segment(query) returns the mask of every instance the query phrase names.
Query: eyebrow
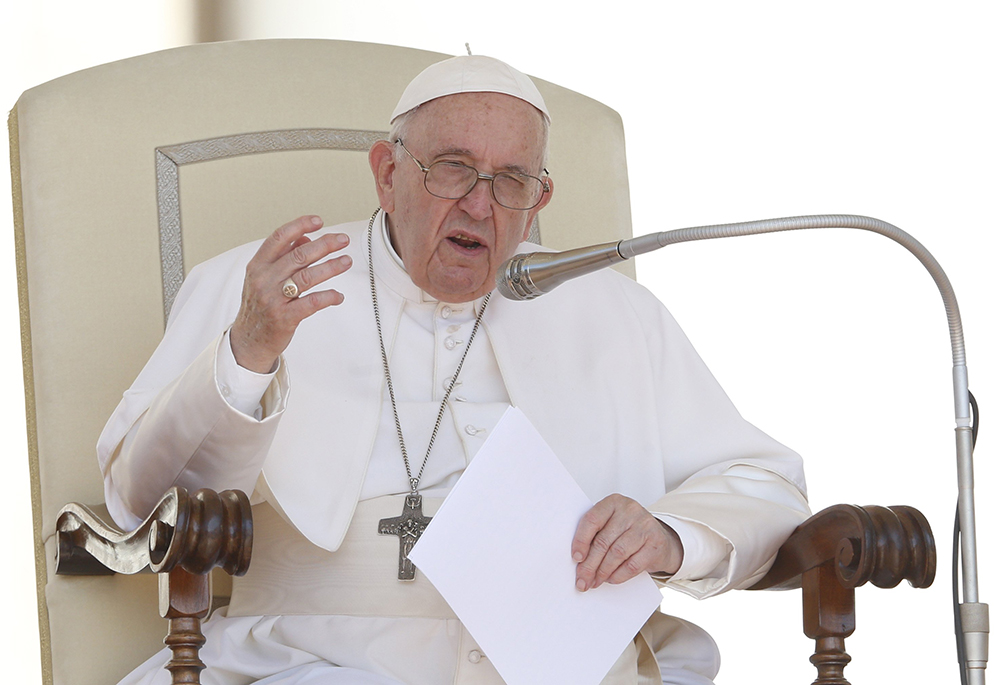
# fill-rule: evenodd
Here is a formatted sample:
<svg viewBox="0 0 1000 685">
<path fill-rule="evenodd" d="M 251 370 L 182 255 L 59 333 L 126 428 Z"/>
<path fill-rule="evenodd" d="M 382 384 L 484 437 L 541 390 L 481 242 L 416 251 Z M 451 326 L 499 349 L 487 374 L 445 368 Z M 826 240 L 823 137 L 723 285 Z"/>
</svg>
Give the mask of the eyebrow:
<svg viewBox="0 0 1000 685">
<path fill-rule="evenodd" d="M 432 161 L 436 161 L 443 156 L 462 156 L 472 158 L 475 156 L 472 151 L 464 148 L 453 147 L 443 149 L 436 152 L 432 157 Z M 512 172 L 524 175 L 532 175 L 530 171 L 518 164 L 514 164 L 498 169 L 494 169 L 494 174 L 498 171 L 503 172 Z"/>
</svg>

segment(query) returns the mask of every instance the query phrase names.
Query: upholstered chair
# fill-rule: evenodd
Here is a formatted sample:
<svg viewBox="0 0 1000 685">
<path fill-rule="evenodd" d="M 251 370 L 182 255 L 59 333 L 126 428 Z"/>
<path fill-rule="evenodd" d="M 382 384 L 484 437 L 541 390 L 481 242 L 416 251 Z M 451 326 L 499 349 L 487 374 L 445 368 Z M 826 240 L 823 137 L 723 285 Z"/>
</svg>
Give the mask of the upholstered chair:
<svg viewBox="0 0 1000 685">
<path fill-rule="evenodd" d="M 190 267 L 231 247 L 262 237 L 292 217 L 315 212 L 329 224 L 366 217 L 378 206 L 365 151 L 386 132 L 386 118 L 407 81 L 441 54 L 381 45 L 323 40 L 272 40 L 195 45 L 132 58 L 71 74 L 24 92 L 10 115 L 14 205 L 44 682 L 57 685 L 104 685 L 117 681 L 161 646 L 168 616 L 179 661 L 196 659 L 198 619 L 212 603 L 226 602 L 228 573 L 242 573 L 251 557 L 250 507 L 244 495 L 171 491 L 136 535 L 122 536 L 96 522 L 108 519 L 94 448 L 103 425 L 156 346 L 177 289 Z M 853 587 L 869 580 L 888 587 L 906 578 L 919 587 L 930 584 L 934 568 L 933 542 L 923 517 L 913 510 L 842 507 L 819 515 L 796 533 L 762 586 L 805 586 L 806 634 L 817 639 L 817 663 L 827 683 L 843 683 L 843 640 L 853 629 Z M 622 121 L 613 109 L 554 84 L 536 81 L 553 115 L 550 166 L 558 171 L 559 191 L 532 230 L 535 240 L 556 249 L 609 241 L 632 235 Z M 196 683 L 197 669 L 185 661 L 174 674 Z M 104 565 L 120 573 L 92 576 Z M 204 576 L 215 566 L 211 591 Z M 92 513 L 68 502 L 91 504 Z M 163 573 L 134 573 L 144 566 Z"/>
</svg>

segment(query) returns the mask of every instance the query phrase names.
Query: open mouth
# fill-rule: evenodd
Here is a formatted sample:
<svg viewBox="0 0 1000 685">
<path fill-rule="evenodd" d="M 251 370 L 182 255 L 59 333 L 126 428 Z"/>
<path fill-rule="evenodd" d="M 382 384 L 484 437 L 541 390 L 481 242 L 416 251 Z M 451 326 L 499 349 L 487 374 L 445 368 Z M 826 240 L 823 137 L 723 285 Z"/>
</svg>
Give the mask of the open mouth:
<svg viewBox="0 0 1000 685">
<path fill-rule="evenodd" d="M 449 241 L 458 246 L 465 249 L 472 250 L 482 246 L 478 241 L 463 234 L 459 234 L 448 238 Z"/>
</svg>

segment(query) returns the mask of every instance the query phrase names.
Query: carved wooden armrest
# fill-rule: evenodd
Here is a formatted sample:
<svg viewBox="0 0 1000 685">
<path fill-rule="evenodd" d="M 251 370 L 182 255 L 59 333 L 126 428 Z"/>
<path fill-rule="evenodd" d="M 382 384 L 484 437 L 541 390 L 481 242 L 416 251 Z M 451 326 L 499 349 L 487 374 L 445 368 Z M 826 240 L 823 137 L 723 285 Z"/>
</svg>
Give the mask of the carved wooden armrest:
<svg viewBox="0 0 1000 685">
<path fill-rule="evenodd" d="M 814 685 L 849 685 L 842 672 L 851 659 L 845 648 L 845 639 L 855 630 L 854 589 L 869 582 L 880 588 L 896 587 L 904 578 L 915 588 L 929 588 L 935 576 L 936 556 L 933 534 L 925 517 L 916 509 L 906 506 L 869 506 L 837 505 L 822 511 L 801 524 L 779 550 L 775 563 L 766 575 L 750 589 L 754 590 L 802 587 L 804 630 L 806 636 L 816 640 L 816 651 L 810 659 L 819 672 Z"/>
<path fill-rule="evenodd" d="M 208 615 L 211 602 L 209 572 L 218 566 L 231 575 L 243 576 L 249 568 L 252 546 L 252 518 L 249 499 L 243 492 L 230 490 L 219 493 L 205 489 L 189 494 L 184 488 L 173 487 L 163 497 L 143 523 L 132 532 L 123 533 L 107 525 L 85 506 L 73 503 L 62 508 L 56 523 L 57 548 L 56 573 L 65 575 L 134 574 L 148 568 L 158 574 L 160 614 L 170 622 L 165 641 L 174 654 L 166 668 L 171 671 L 173 683 L 198 684 L 205 665 L 198 656 L 205 639 L 201 632 L 201 620 Z"/>
</svg>

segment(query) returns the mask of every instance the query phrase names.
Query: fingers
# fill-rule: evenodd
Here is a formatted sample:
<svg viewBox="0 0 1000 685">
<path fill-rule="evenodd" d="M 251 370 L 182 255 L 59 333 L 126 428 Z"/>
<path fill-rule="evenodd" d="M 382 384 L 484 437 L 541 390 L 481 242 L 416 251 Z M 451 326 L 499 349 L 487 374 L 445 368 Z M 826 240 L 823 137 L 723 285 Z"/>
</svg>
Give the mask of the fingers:
<svg viewBox="0 0 1000 685">
<path fill-rule="evenodd" d="M 319 216 L 307 215 L 298 218 L 282 226 L 276 230 L 264 241 L 255 258 L 260 258 L 266 262 L 273 262 L 289 251 L 309 233 L 317 230 L 323 226 L 323 221 Z"/>
<path fill-rule="evenodd" d="M 283 291 L 283 286 L 290 278 L 296 286 L 298 293 L 303 293 L 350 268 L 352 264 L 351 256 L 345 255 L 331 259 L 325 258 L 349 244 L 348 235 L 338 233 L 329 233 L 312 240 L 302 231 L 312 231 L 316 217 L 302 217 L 278 229 L 264 242 L 248 265 L 244 291 L 244 302 L 252 304 L 255 310 L 263 312 L 276 308 L 304 311 L 312 308 L 307 306 L 298 306 L 296 298 L 288 298 Z M 310 299 L 312 303 L 327 306 L 340 303 L 343 297 L 338 293 L 332 298 L 325 296 Z"/>
<path fill-rule="evenodd" d="M 588 556 L 596 535 L 604 528 L 614 512 L 614 506 L 610 497 L 602 500 L 588 511 L 580 521 L 572 545 L 572 554 L 575 562 L 583 562 Z"/>
<path fill-rule="evenodd" d="M 238 364 L 251 370 L 266 373 L 288 345 L 299 323 L 321 309 L 343 302 L 343 295 L 334 289 L 314 290 L 317 286 L 347 270 L 353 264 L 349 255 L 326 259 L 333 253 L 344 248 L 350 242 L 346 234 L 328 233 L 313 239 L 308 235 L 323 226 L 322 220 L 315 216 L 304 216 L 282 226 L 265 239 L 247 266 L 241 306 L 230 333 L 230 341 Z M 284 295 L 283 286 L 290 278 L 299 293 L 313 292 L 291 298 Z"/>
<path fill-rule="evenodd" d="M 594 574 L 592 586 L 597 587 L 606 582 L 618 582 L 623 582 L 647 570 L 647 564 L 653 561 L 655 551 L 648 545 L 644 532 L 632 527 L 624 531 L 613 541 L 601 560 Z M 613 577 L 620 580 L 612 581 Z"/>
<path fill-rule="evenodd" d="M 341 304 L 344 300 L 343 294 L 333 289 L 325 289 L 309 293 L 289 301 L 287 305 L 288 319 L 293 327 L 308 317 L 325 308 Z"/>
<path fill-rule="evenodd" d="M 309 316 L 327 307 L 341 304 L 344 300 L 343 294 L 333 289 L 324 289 L 300 295 L 295 298 L 287 298 L 282 305 L 287 311 L 289 318 L 297 324 Z M 352 264 L 352 260 L 349 256 L 346 255 L 327 261 L 299 272 L 290 277 L 296 284 L 301 293 L 347 270 Z"/>
<path fill-rule="evenodd" d="M 345 234 L 335 233 L 329 233 L 312 240 L 306 239 L 275 260 L 275 264 L 280 270 L 291 274 L 306 267 L 343 248 L 348 244 L 349 240 Z"/>
<path fill-rule="evenodd" d="M 332 259 L 326 260 L 312 266 L 306 267 L 293 273 L 289 277 L 295 284 L 299 293 L 303 293 L 332 278 L 343 273 L 352 266 L 353 260 L 348 254 Z M 300 295 L 299 299 L 303 299 Z"/>
<path fill-rule="evenodd" d="M 637 502 L 621 495 L 611 495 L 594 506 L 581 520 L 572 547 L 573 559 L 578 562 L 576 583 L 578 590 L 583 591 L 597 587 L 605 582 L 621 583 L 643 572 L 676 571 L 683 554 L 679 539 L 673 531 L 665 527 Z"/>
<path fill-rule="evenodd" d="M 573 543 L 573 559 L 578 562 L 576 586 L 578 590 L 583 591 L 596 587 L 611 574 L 608 569 L 613 563 L 612 573 L 619 566 L 625 555 L 624 541 L 616 545 L 628 526 L 620 507 L 625 506 L 624 497 L 612 495 L 599 502 L 582 519 Z M 599 575 L 603 565 L 603 574 Z"/>
<path fill-rule="evenodd" d="M 350 241 L 346 235 L 338 233 L 329 233 L 313 240 L 306 235 L 323 227 L 322 219 L 317 216 L 303 216 L 277 229 L 264 241 L 251 262 L 257 267 L 268 271 L 273 264 L 275 271 L 274 276 L 283 276 L 282 280 L 318 261 L 347 245 Z"/>
</svg>

